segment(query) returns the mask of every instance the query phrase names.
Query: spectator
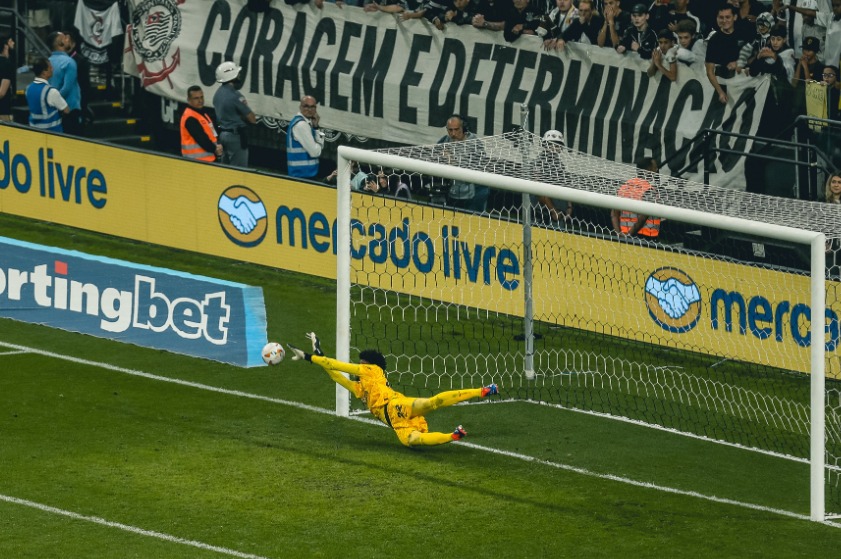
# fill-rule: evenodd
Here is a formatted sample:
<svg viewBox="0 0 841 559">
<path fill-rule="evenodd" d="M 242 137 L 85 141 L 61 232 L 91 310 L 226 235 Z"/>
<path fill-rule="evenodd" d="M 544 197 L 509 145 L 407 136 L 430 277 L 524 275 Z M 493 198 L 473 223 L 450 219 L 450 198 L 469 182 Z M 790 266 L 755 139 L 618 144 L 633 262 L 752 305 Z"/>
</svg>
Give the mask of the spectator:
<svg viewBox="0 0 841 559">
<path fill-rule="evenodd" d="M 350 185 L 352 190 L 358 191 L 363 189 L 367 178 L 367 174 L 361 171 L 358 162 L 352 160 L 351 164 L 350 175 Z M 338 177 L 338 170 L 334 170 L 324 178 L 324 182 L 332 186 L 336 186 L 336 182 Z"/>
<path fill-rule="evenodd" d="M 689 65 L 693 64 L 696 60 L 702 60 L 706 51 L 706 45 L 696 32 L 696 28 L 691 20 L 683 20 L 677 24 L 677 37 L 678 43 L 677 60 L 685 64 Z"/>
<path fill-rule="evenodd" d="M 642 238 L 651 241 L 659 238 L 661 218 L 647 216 L 624 210 L 611 210 L 611 217 L 612 223 L 615 232 L 622 236 Z M 638 176 L 627 181 L 619 188 L 618 196 L 635 200 L 655 201 L 656 197 L 656 188 L 645 178 L 646 174 L 659 172 L 659 166 L 653 158 L 646 157 L 637 161 Z"/>
<path fill-rule="evenodd" d="M 628 29 L 632 28 L 631 15 L 620 8 L 619 0 L 604 0 L 604 13 L 605 21 L 597 39 L 598 46 L 603 47 L 614 48 L 620 44 L 620 40 Z"/>
<path fill-rule="evenodd" d="M 786 88 L 790 86 L 793 77 L 795 62 L 792 49 L 787 45 L 787 31 L 784 26 L 778 25 L 773 28 L 770 34 L 769 43 L 760 50 L 750 68 L 751 75 L 759 75 L 765 73 L 771 74 L 778 80 L 784 82 Z"/>
<path fill-rule="evenodd" d="M 756 32 L 755 23 L 755 17 L 753 21 L 740 18 L 740 12 L 741 4 L 740 0 L 726 0 L 724 4 L 718 8 L 716 15 L 720 13 L 721 8 L 725 6 L 732 7 L 734 16 L 733 26 L 734 32 L 739 40 L 743 42 L 752 40 Z M 717 16 L 713 27 L 713 31 L 717 31 L 720 29 Z"/>
<path fill-rule="evenodd" d="M 412 196 L 410 188 L 403 179 L 401 175 L 393 173 L 388 176 L 388 188 L 394 197 L 406 200 L 412 200 Z"/>
<path fill-rule="evenodd" d="M 816 15 L 816 24 L 826 29 L 826 41 L 824 53 L 824 61 L 827 65 L 838 66 L 841 61 L 841 0 L 831 0 L 832 12 L 821 11 L 819 10 Z"/>
<path fill-rule="evenodd" d="M 826 266 L 832 270 L 830 276 L 837 277 L 839 273 L 839 266 L 841 266 L 841 239 L 835 238 L 826 241 Z M 826 181 L 823 201 L 832 204 L 841 204 L 841 171 L 837 171 L 829 175 Z"/>
<path fill-rule="evenodd" d="M 470 0 L 451 0 L 451 1 L 444 15 L 445 23 L 452 23 L 459 26 L 466 25 L 471 25 L 475 14 L 472 9 Z"/>
<path fill-rule="evenodd" d="M 401 19 L 406 20 L 424 18 L 434 25 L 438 30 L 443 30 L 445 22 L 445 14 L 448 7 L 448 0 L 424 0 L 418 9 L 409 11 L 409 10 L 402 11 Z"/>
<path fill-rule="evenodd" d="M 187 106 L 184 110 L 180 122 L 181 153 L 183 157 L 200 161 L 214 162 L 223 155 L 223 145 L 219 143 L 216 129 L 205 106 L 204 93 L 200 86 L 194 85 L 187 89 Z"/>
<path fill-rule="evenodd" d="M 503 31 L 505 26 L 505 19 L 507 10 L 510 5 L 507 0 L 479 0 L 475 9 L 475 14 L 472 21 L 472 25 L 477 28 L 495 31 Z"/>
<path fill-rule="evenodd" d="M 8 122 L 12 122 L 12 102 L 15 92 L 15 86 L 16 70 L 11 58 L 11 54 L 15 47 L 15 41 L 10 35 L 0 35 L 0 121 Z"/>
<path fill-rule="evenodd" d="M 690 0 L 674 0 L 673 5 L 667 0 L 663 2 L 658 1 L 654 7 L 650 10 L 650 24 L 655 31 L 658 32 L 663 29 L 668 29 L 674 33 L 677 33 L 677 27 L 680 22 L 688 20 L 694 22 L 696 31 L 703 33 L 704 29 L 701 22 L 700 18 L 690 12 L 689 8 Z"/>
<path fill-rule="evenodd" d="M 635 4 L 631 12 L 632 27 L 627 29 L 619 44 L 615 50 L 621 54 L 630 51 L 638 53 L 642 59 L 651 59 L 653 52 L 657 47 L 658 43 L 658 39 L 656 33 L 652 30 L 648 24 L 649 15 L 645 4 Z"/>
<path fill-rule="evenodd" d="M 740 50 L 739 57 L 737 63 L 737 72 L 741 72 L 753 62 L 760 51 L 769 44 L 771 30 L 774 25 L 774 18 L 770 13 L 766 12 L 759 15 L 755 21 L 756 29 L 756 35 L 752 41 L 744 44 Z"/>
<path fill-rule="evenodd" d="M 787 9 L 790 10 L 789 21 L 789 26 L 795 46 L 800 44 L 803 39 L 808 36 L 813 36 L 819 38 L 823 44 L 825 40 L 826 34 L 826 28 L 816 25 L 816 18 L 818 7 L 817 0 L 798 0 L 796 5 L 793 3 L 781 6 L 783 10 Z M 799 58 L 803 53 L 797 48 L 795 48 L 795 56 Z M 821 60 L 823 53 L 819 53 Z"/>
<path fill-rule="evenodd" d="M 461 181 L 453 181 L 447 194 L 447 204 L 454 207 L 484 213 L 487 202 L 489 191 L 487 187 Z M 469 140 L 476 140 L 478 137 L 468 129 L 464 120 L 460 115 L 452 115 L 446 122 L 447 134 L 438 140 L 437 144 L 444 144 Z"/>
<path fill-rule="evenodd" d="M 307 95 L 301 99 L 299 112 L 290 121 L 287 134 L 287 171 L 290 176 L 304 178 L 313 178 L 318 175 L 319 167 L 319 158 L 322 152 L 324 144 L 324 133 L 319 130 L 320 117 L 317 112 L 317 101 L 314 97 Z"/>
<path fill-rule="evenodd" d="M 542 15 L 531 6 L 530 0 L 512 0 L 513 6 L 508 12 L 505 18 L 505 23 L 503 32 L 505 40 L 509 42 L 513 42 L 523 35 L 537 35 L 537 31 L 540 26 Z"/>
<path fill-rule="evenodd" d="M 757 0 L 726 0 L 732 5 L 737 8 L 737 15 L 739 20 L 753 24 L 759 15 L 766 11 L 766 8 Z"/>
<path fill-rule="evenodd" d="M 841 121 L 841 106 L 839 102 L 841 94 L 841 82 L 839 82 L 839 70 L 838 66 L 830 65 L 825 65 L 821 74 L 822 82 L 827 86 L 828 112 L 828 118 L 832 120 Z"/>
<path fill-rule="evenodd" d="M 802 55 L 797 61 L 796 59 L 792 83 L 794 90 L 792 102 L 792 113 L 795 115 L 803 115 L 807 113 L 806 98 L 807 87 L 806 83 L 810 81 L 819 81 L 821 72 L 823 66 L 817 58 L 816 54 L 819 49 L 819 40 L 813 37 L 807 37 L 802 46 Z"/>
<path fill-rule="evenodd" d="M 556 130 L 548 130 L 543 136 L 543 140 L 540 158 L 537 164 L 546 170 L 539 179 L 545 182 L 552 181 L 558 172 L 563 173 L 565 168 L 561 155 L 565 149 L 565 143 L 563 134 Z M 535 222 L 555 228 L 564 229 L 572 219 L 573 207 L 571 202 L 556 199 L 545 196 L 539 196 L 534 207 Z"/>
<path fill-rule="evenodd" d="M 825 184 L 824 201 L 828 203 L 841 204 L 841 171 L 834 171 L 827 179 Z"/>
<path fill-rule="evenodd" d="M 836 66 L 826 65 L 822 71 L 823 82 L 827 87 L 828 119 L 841 122 L 841 83 L 839 83 L 839 68 Z M 818 144 L 837 167 L 841 167 L 841 124 L 836 124 L 823 128 L 819 135 Z"/>
<path fill-rule="evenodd" d="M 781 133 L 793 122 L 794 110 L 794 90 L 792 84 L 795 62 L 792 49 L 787 45 L 787 29 L 782 25 L 777 25 L 772 29 L 769 44 L 760 50 L 755 60 L 749 67 L 750 75 L 757 76 L 764 74 L 772 75 L 770 94 L 766 101 L 763 114 L 774 116 L 761 120 L 760 135 L 774 137 Z"/>
<path fill-rule="evenodd" d="M 364 3 L 363 8 L 365 12 L 374 12 L 381 11 L 387 13 L 391 13 L 398 14 L 406 11 L 406 5 L 400 0 L 380 0 L 379 2 L 373 1 Z"/>
<path fill-rule="evenodd" d="M 727 94 L 719 82 L 719 78 L 729 78 L 733 76 L 736 70 L 741 46 L 739 36 L 735 33 L 736 10 L 731 4 L 720 6 L 716 20 L 719 30 L 712 33 L 707 42 L 707 49 L 705 63 L 708 80 L 715 90 L 720 103 L 726 104 L 728 100 Z"/>
<path fill-rule="evenodd" d="M 604 25 L 604 17 L 594 11 L 594 0 L 580 0 L 578 7 L 578 18 L 574 20 L 570 26 L 564 31 L 562 36 L 554 46 L 554 48 L 563 49 L 563 43 L 570 42 L 575 42 L 586 44 L 597 45 L 600 31 Z"/>
<path fill-rule="evenodd" d="M 65 33 L 66 48 L 70 57 L 76 62 L 77 68 L 77 80 L 79 85 L 80 95 L 80 130 L 84 130 L 85 121 L 90 120 L 89 113 L 88 104 L 90 100 L 92 90 L 91 81 L 91 65 L 78 48 L 78 33 L 74 31 Z"/>
<path fill-rule="evenodd" d="M 385 195 L 389 194 L 388 183 L 388 179 L 381 171 L 377 174 L 372 173 L 368 174 L 364 182 L 363 191 L 375 194 Z"/>
<path fill-rule="evenodd" d="M 237 89 L 241 68 L 232 61 L 220 63 L 215 72 L 216 81 L 221 84 L 214 95 L 213 102 L 219 127 L 219 140 L 223 147 L 222 158 L 223 163 L 240 167 L 247 167 L 249 154 L 246 130 L 247 124 L 256 124 L 256 117 L 249 107 L 245 98 Z"/>
<path fill-rule="evenodd" d="M 33 63 L 31 67 L 35 77 L 34 81 L 25 89 L 25 95 L 29 109 L 29 126 L 42 130 L 57 132 L 63 132 L 62 115 L 69 114 L 69 106 L 58 90 L 50 85 L 48 80 L 53 75 L 53 68 L 50 60 L 39 56 Z"/>
<path fill-rule="evenodd" d="M 806 81 L 815 80 L 819 75 L 822 65 L 818 59 L 817 54 L 820 49 L 820 40 L 814 37 L 806 37 L 803 42 L 801 49 L 802 53 L 795 67 L 793 79 L 793 85 L 797 87 Z"/>
<path fill-rule="evenodd" d="M 50 85 L 58 90 L 62 97 L 66 102 L 69 108 L 62 118 L 64 132 L 73 135 L 79 135 L 81 131 L 81 94 L 78 79 L 78 70 L 76 62 L 70 57 L 67 51 L 67 36 L 61 32 L 53 32 L 48 37 L 49 44 L 52 52 L 49 58 L 53 69 L 50 79 Z"/>
<path fill-rule="evenodd" d="M 675 81 L 677 77 L 677 60 L 678 48 L 675 42 L 674 34 L 669 29 L 663 29 L 658 34 L 658 47 L 653 51 L 651 62 L 647 71 L 648 77 L 653 77 L 658 71 L 671 81 Z"/>
<path fill-rule="evenodd" d="M 556 0 L 556 6 L 549 13 L 544 15 L 541 25 L 546 31 L 544 39 L 544 48 L 549 49 L 556 48 L 560 50 L 564 48 L 564 43 L 563 34 L 579 17 L 578 9 L 573 5 L 572 0 Z"/>
</svg>

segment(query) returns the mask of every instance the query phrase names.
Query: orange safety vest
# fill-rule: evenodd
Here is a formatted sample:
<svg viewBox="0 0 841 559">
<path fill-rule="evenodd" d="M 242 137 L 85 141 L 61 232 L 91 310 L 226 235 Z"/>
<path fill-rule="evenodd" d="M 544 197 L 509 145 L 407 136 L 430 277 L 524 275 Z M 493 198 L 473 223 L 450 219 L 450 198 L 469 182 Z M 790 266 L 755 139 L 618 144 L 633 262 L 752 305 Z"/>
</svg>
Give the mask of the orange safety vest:
<svg viewBox="0 0 841 559">
<path fill-rule="evenodd" d="M 208 152 L 198 144 L 190 134 L 186 128 L 186 120 L 192 117 L 198 120 L 207 135 L 212 141 L 216 142 L 218 137 L 217 133 L 209 117 L 199 112 L 188 106 L 184 111 L 180 123 L 181 148 L 182 156 L 192 159 L 209 162 L 213 162 L 217 159 L 215 153 Z"/>
<path fill-rule="evenodd" d="M 618 196 L 636 200 L 641 200 L 647 191 L 651 190 L 654 187 L 647 181 L 640 178 L 632 178 L 622 185 L 618 192 Z M 655 238 L 659 235 L 661 219 L 656 217 L 648 217 L 643 227 L 639 229 L 638 234 L 646 237 Z M 629 234 L 631 230 L 637 221 L 638 214 L 624 210 L 620 212 L 620 226 L 622 233 Z"/>
</svg>

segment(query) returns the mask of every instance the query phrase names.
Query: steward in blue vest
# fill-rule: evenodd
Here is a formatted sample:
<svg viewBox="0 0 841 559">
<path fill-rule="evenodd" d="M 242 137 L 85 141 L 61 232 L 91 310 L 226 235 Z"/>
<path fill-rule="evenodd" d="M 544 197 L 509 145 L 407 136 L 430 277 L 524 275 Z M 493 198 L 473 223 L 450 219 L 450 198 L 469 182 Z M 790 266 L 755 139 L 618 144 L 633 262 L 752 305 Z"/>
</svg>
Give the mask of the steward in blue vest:
<svg viewBox="0 0 841 559">
<path fill-rule="evenodd" d="M 300 111 L 291 121 L 287 130 L 287 171 L 289 176 L 305 178 L 313 178 L 318 175 L 319 167 L 319 157 L 322 151 L 324 142 L 324 134 L 318 130 L 319 117 L 317 113 L 317 103 L 314 97 L 306 96 L 301 99 Z"/>
<path fill-rule="evenodd" d="M 62 115 L 69 112 L 68 104 L 58 91 L 49 85 L 48 81 L 53 71 L 51 63 L 48 59 L 42 57 L 33 62 L 32 69 L 36 76 L 35 80 L 25 89 L 25 95 L 30 112 L 29 123 L 33 128 L 57 132 L 63 132 Z"/>
</svg>

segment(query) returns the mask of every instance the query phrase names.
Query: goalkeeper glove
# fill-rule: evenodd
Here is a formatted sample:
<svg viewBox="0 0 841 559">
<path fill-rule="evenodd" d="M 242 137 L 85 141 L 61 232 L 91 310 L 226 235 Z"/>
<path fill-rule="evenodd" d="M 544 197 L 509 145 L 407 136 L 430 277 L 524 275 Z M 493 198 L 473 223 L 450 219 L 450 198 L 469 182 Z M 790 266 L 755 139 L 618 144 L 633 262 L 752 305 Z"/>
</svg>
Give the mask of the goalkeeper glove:
<svg viewBox="0 0 841 559">
<path fill-rule="evenodd" d="M 324 353 L 321 348 L 319 339 L 314 332 L 310 332 L 306 334 L 306 337 L 310 339 L 312 343 L 313 354 L 319 356 L 324 356 Z"/>
<path fill-rule="evenodd" d="M 287 344 L 288 349 L 292 352 L 292 360 L 302 360 L 311 361 L 311 355 L 296 347 L 291 345 L 292 344 Z"/>
</svg>

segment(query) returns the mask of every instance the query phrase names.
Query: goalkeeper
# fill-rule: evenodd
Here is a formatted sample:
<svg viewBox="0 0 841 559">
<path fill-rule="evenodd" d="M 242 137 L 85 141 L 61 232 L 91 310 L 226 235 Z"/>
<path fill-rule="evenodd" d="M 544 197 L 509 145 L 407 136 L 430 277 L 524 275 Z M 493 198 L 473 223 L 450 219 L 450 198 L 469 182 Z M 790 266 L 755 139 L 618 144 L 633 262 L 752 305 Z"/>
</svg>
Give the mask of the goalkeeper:
<svg viewBox="0 0 841 559">
<path fill-rule="evenodd" d="M 325 357 L 321 350 L 319 339 L 313 331 L 306 335 L 312 341 L 313 355 L 288 344 L 294 360 L 306 360 L 321 366 L 334 381 L 344 387 L 364 403 L 375 417 L 394 430 L 401 443 L 407 447 L 439 445 L 462 439 L 467 433 L 460 424 L 452 433 L 430 432 L 424 416 L 429 412 L 473 398 L 484 398 L 498 393 L 498 386 L 494 384 L 481 388 L 446 391 L 429 398 L 410 398 L 391 388 L 385 374 L 386 364 L 384 355 L 375 350 L 360 351 L 360 364 L 352 364 Z M 357 376 L 359 380 L 351 380 L 341 373 Z"/>
</svg>

